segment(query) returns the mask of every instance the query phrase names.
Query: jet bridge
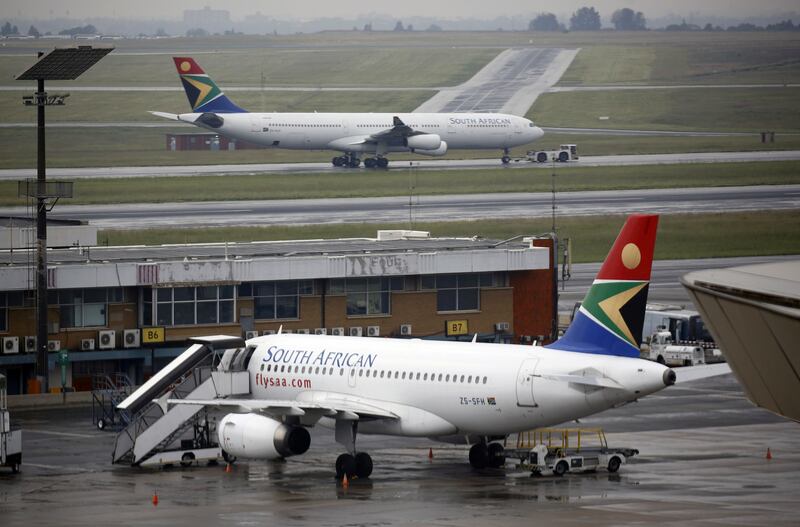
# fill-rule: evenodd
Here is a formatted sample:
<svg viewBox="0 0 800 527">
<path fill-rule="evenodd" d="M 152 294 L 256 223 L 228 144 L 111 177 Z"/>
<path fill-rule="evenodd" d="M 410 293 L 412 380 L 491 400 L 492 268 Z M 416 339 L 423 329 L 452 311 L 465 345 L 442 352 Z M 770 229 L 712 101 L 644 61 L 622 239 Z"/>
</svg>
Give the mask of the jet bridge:
<svg viewBox="0 0 800 527">
<path fill-rule="evenodd" d="M 217 448 L 212 430 L 207 408 L 201 405 L 168 405 L 168 399 L 212 399 L 250 394 L 248 363 L 255 347 L 246 347 L 243 338 L 220 335 L 191 339 L 192 345 L 119 404 L 117 408 L 122 421 L 128 424 L 117 434 L 112 462 L 139 465 L 158 454 L 162 457 L 167 451 L 180 455 L 180 451 L 187 452 L 177 459 L 190 462 L 195 459 L 192 450 Z M 164 458 L 174 459 L 175 455 Z"/>
</svg>

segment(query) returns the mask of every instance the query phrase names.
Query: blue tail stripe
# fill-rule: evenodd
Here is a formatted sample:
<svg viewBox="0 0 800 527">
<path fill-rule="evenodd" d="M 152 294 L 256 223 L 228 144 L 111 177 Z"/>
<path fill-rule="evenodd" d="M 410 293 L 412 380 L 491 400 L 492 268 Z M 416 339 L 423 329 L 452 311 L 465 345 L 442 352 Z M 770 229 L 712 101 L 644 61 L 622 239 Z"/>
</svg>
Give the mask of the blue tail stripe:
<svg viewBox="0 0 800 527">
<path fill-rule="evenodd" d="M 552 349 L 576 352 L 622 356 L 639 358 L 640 354 L 639 350 L 613 333 L 597 323 L 581 311 L 578 311 L 566 334 L 562 338 L 546 347 Z"/>
</svg>

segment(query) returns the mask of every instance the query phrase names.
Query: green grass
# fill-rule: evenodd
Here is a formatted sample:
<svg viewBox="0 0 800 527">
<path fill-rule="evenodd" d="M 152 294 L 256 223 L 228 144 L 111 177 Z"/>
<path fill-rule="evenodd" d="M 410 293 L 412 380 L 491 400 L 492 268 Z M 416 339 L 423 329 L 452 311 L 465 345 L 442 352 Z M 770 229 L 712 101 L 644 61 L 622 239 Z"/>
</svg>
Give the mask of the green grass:
<svg viewBox="0 0 800 527">
<path fill-rule="evenodd" d="M 512 192 L 546 192 L 551 190 L 551 172 L 546 167 L 527 170 L 498 168 L 485 170 L 413 171 L 404 170 L 344 172 L 335 174 L 275 174 L 150 178 L 92 179 L 75 181 L 73 204 L 235 200 L 365 197 L 408 195 L 411 186 L 415 195 L 435 195 L 458 193 Z M 800 184 L 800 162 L 765 162 L 754 163 L 657 165 L 625 167 L 593 167 L 561 166 L 557 172 L 557 188 L 559 192 L 595 190 L 670 188 L 684 188 L 704 186 L 734 186 L 764 184 Z M 0 182 L 0 206 L 24 205 L 24 201 L 16 197 L 16 182 Z"/>
<path fill-rule="evenodd" d="M 345 91 L 315 91 L 309 92 L 287 91 L 239 91 L 228 94 L 236 103 L 249 110 L 256 112 L 379 112 L 389 108 L 397 112 L 410 112 L 436 93 L 428 90 L 398 91 L 388 90 L 363 92 Z M 191 112 L 184 92 L 134 92 L 74 92 L 66 101 L 66 105 L 61 107 L 56 106 L 46 109 L 47 123 L 64 122 L 151 122 L 164 123 L 169 122 L 149 114 L 148 110 L 158 110 L 173 113 Z M 0 107 L 5 109 L 3 117 L 4 122 L 36 122 L 36 109 L 21 105 L 22 92 L 0 92 Z M 199 131 L 188 126 L 187 130 Z"/>
<path fill-rule="evenodd" d="M 449 47 L 367 48 L 355 50 L 330 49 L 279 49 L 259 47 L 259 40 L 242 40 L 250 45 L 244 48 L 221 46 L 215 49 L 203 49 L 204 41 L 182 40 L 161 41 L 161 53 L 127 54 L 122 45 L 74 82 L 53 83 L 53 86 L 181 86 L 171 55 L 193 56 L 201 66 L 224 90 L 226 85 L 259 87 L 263 84 L 267 86 L 320 85 L 330 86 L 427 87 L 458 85 L 469 78 L 502 50 L 483 48 L 458 49 Z M 20 85 L 12 78 L 34 62 L 33 53 L 30 57 L 5 55 L 0 56 L 0 84 Z"/>
<path fill-rule="evenodd" d="M 799 254 L 800 250 L 800 211 L 779 211 L 746 213 L 665 215 L 661 217 L 655 255 L 657 259 L 709 258 L 760 255 Z M 253 241 L 334 238 L 374 237 L 378 229 L 405 229 L 410 227 L 431 232 L 436 237 L 459 236 L 479 236 L 490 239 L 504 239 L 523 234 L 536 234 L 550 231 L 550 219 L 530 219 L 521 218 L 513 220 L 489 220 L 470 222 L 455 222 L 383 224 L 345 224 L 292 227 L 239 227 L 188 229 L 160 229 L 133 231 L 100 231 L 99 239 L 100 244 L 119 245 L 145 245 L 150 244 Z M 603 259 L 625 219 L 624 215 L 558 218 L 558 237 L 572 239 L 574 263 L 599 261 Z M 736 235 L 731 237 L 731 225 L 736 225 Z"/>
<path fill-rule="evenodd" d="M 621 93 L 617 91 L 567 92 L 543 94 L 527 114 L 542 126 L 671 130 L 699 130 L 741 132 L 755 132 L 766 130 L 800 132 L 800 88 L 721 89 L 692 89 L 637 90 Z M 608 116 L 609 120 L 597 120 L 602 116 Z"/>
</svg>

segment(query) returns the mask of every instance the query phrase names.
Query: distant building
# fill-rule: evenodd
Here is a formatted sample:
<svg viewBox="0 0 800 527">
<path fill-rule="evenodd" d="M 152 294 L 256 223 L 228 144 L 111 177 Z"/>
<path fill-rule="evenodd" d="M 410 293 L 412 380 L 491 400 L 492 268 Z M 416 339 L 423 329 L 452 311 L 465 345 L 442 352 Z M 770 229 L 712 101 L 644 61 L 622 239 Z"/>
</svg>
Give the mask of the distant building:
<svg viewBox="0 0 800 527">
<path fill-rule="evenodd" d="M 230 17 L 230 12 L 227 10 L 218 10 L 212 9 L 207 5 L 201 10 L 183 10 L 183 21 L 188 29 L 201 28 L 211 32 L 221 32 L 230 29 L 232 24 Z"/>
</svg>

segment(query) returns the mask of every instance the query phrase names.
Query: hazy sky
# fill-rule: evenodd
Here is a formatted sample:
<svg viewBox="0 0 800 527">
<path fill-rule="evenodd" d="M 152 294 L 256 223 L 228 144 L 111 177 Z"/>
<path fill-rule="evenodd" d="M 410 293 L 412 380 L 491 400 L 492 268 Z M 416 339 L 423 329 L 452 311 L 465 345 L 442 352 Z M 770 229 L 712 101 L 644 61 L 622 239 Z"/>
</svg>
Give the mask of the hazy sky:
<svg viewBox="0 0 800 527">
<path fill-rule="evenodd" d="M 297 0 L 292 2 L 280 1 L 237 0 L 3 0 L 0 10 L 0 17 L 50 18 L 68 16 L 72 18 L 104 17 L 166 18 L 180 19 L 184 9 L 200 9 L 204 6 L 229 10 L 234 21 L 259 10 L 262 14 L 276 17 L 305 19 L 327 17 L 353 18 L 361 14 L 378 13 L 399 17 L 426 16 L 450 19 L 461 18 L 491 18 L 507 15 L 529 14 L 546 11 L 567 15 L 583 5 L 595 6 L 605 18 L 620 7 L 629 7 L 651 17 L 669 14 L 713 14 L 732 17 L 763 16 L 800 9 L 800 0 L 548 0 L 463 0 L 446 2 L 425 0 Z"/>
</svg>

